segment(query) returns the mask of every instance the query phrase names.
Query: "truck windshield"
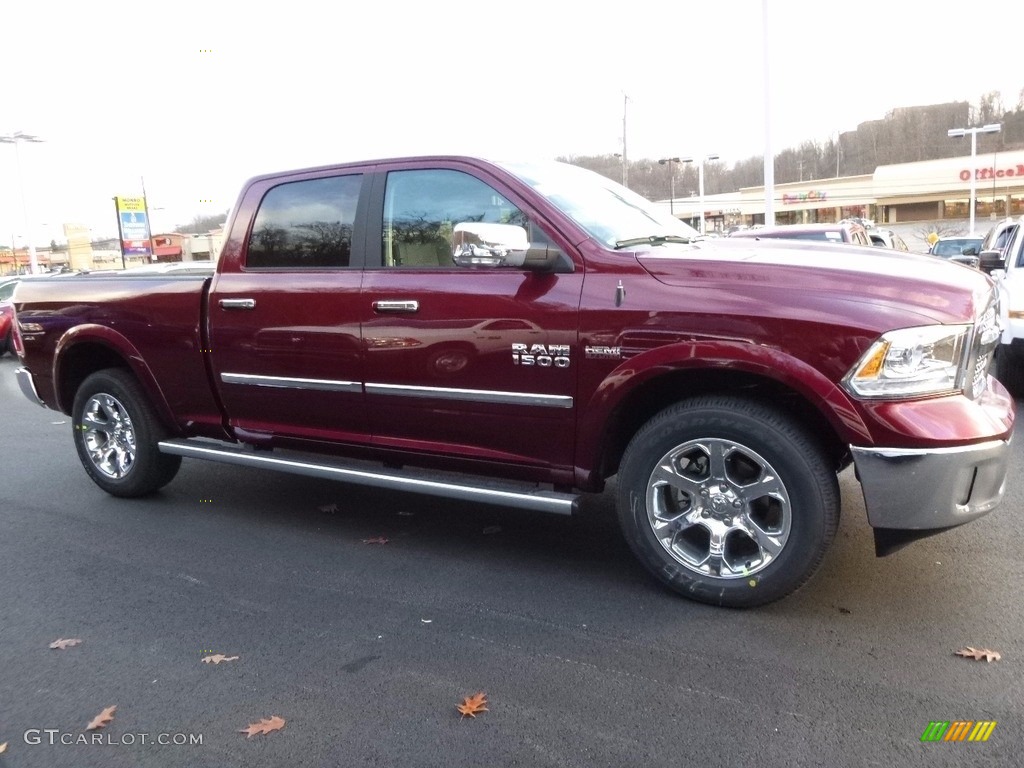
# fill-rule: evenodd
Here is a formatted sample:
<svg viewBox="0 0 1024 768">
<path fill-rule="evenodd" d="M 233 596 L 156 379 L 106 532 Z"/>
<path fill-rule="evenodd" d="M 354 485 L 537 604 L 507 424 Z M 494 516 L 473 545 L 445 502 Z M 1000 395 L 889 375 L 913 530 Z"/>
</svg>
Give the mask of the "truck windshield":
<svg viewBox="0 0 1024 768">
<path fill-rule="evenodd" d="M 644 243 L 653 244 L 688 242 L 700 236 L 698 232 L 648 200 L 612 180 L 586 169 L 562 163 L 542 164 L 502 164 L 505 168 L 535 190 L 572 219 L 590 234 L 608 247 L 622 247 Z"/>
</svg>

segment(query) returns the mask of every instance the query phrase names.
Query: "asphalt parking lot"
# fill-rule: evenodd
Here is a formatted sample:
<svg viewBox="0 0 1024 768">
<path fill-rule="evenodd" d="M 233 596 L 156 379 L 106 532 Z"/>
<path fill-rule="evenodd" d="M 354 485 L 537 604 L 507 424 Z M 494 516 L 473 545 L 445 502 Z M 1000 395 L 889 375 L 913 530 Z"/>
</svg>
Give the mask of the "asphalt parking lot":
<svg viewBox="0 0 1024 768">
<path fill-rule="evenodd" d="M 697 605 L 664 591 L 633 560 L 615 525 L 612 492 L 588 499 L 579 518 L 564 519 L 353 487 L 187 460 L 174 482 L 156 497 L 128 502 L 107 497 L 86 478 L 74 451 L 68 417 L 33 406 L 18 393 L 10 356 L 0 359 L 3 432 L 0 483 L 0 745 L 0 768 L 83 766 L 567 766 L 910 765 L 1017 764 L 1024 731 L 1024 621 L 1019 533 L 1024 500 L 1024 437 L 1015 438 L 1008 495 L 999 511 L 966 527 L 916 543 L 889 558 L 876 560 L 858 486 L 850 471 L 842 475 L 843 517 L 837 539 L 816 579 L 794 596 L 765 608 L 740 612 Z M 930 721 L 996 721 L 988 742 L 921 742 Z M 455 704 L 478 691 L 487 693 L 488 712 L 461 718 Z M 282 729 L 248 738 L 240 730 L 274 715 L 286 720 Z M 953 654 L 965 645 L 999 651 L 999 662 L 972 661 Z M 89 732 L 85 725 L 111 705 L 117 707 L 108 726 Z M 48 648 L 59 638 L 83 641 L 62 651 Z M 200 661 L 214 653 L 239 658 L 217 664 Z"/>
</svg>

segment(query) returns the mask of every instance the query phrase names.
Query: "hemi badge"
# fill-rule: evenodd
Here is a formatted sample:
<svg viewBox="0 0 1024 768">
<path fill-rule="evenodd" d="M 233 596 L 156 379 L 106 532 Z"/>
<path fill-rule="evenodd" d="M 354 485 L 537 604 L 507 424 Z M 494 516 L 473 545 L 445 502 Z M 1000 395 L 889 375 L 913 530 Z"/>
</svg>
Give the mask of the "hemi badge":
<svg viewBox="0 0 1024 768">
<path fill-rule="evenodd" d="M 621 359 L 622 356 L 621 347 L 599 346 L 585 346 L 584 350 L 586 359 Z"/>
</svg>

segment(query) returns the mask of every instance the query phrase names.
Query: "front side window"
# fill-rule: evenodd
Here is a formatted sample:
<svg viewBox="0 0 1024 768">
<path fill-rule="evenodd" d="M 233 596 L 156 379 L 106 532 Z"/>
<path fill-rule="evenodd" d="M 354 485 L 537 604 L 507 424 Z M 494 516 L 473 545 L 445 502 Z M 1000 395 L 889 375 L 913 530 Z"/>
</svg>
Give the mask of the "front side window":
<svg viewBox="0 0 1024 768">
<path fill-rule="evenodd" d="M 382 263 L 387 268 L 455 268 L 452 253 L 452 236 L 455 225 L 464 222 L 485 222 L 517 225 L 528 229 L 528 236 L 533 235 L 525 214 L 489 185 L 466 173 L 452 170 L 421 170 L 395 171 L 388 174 L 385 194 L 382 239 Z"/>
<path fill-rule="evenodd" d="M 350 266 L 352 237 L 362 179 L 359 174 L 285 183 L 270 189 L 261 202 L 247 246 L 246 268 L 287 268 L 298 269 L 344 267 Z"/>
</svg>

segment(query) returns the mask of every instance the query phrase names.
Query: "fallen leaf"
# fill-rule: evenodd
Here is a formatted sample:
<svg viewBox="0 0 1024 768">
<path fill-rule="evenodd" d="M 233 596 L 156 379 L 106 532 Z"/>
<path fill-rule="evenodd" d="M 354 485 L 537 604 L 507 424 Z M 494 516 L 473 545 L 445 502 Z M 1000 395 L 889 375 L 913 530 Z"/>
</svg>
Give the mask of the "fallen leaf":
<svg viewBox="0 0 1024 768">
<path fill-rule="evenodd" d="M 117 707 L 114 705 L 106 708 L 89 723 L 86 727 L 87 730 L 95 730 L 103 727 L 109 724 L 113 719 Z"/>
<path fill-rule="evenodd" d="M 385 544 L 389 542 L 388 538 L 384 537 L 377 537 L 373 538 L 364 539 L 361 541 L 365 544 Z"/>
<path fill-rule="evenodd" d="M 63 650 L 81 643 L 82 639 L 58 639 L 49 645 L 49 648 L 54 649 Z"/>
<path fill-rule="evenodd" d="M 501 526 L 495 525 L 493 526 L 489 526 L 484 528 L 482 532 L 483 534 L 488 535 L 498 533 L 502 530 Z"/>
<path fill-rule="evenodd" d="M 218 664 L 225 661 L 239 660 L 240 656 L 226 656 L 222 654 L 216 654 L 204 657 L 200 660 L 204 663 L 208 663 Z"/>
<path fill-rule="evenodd" d="M 338 505 L 336 504 L 323 505 L 318 507 L 319 511 L 327 513 L 329 512 L 333 513 L 339 511 Z"/>
<path fill-rule="evenodd" d="M 472 696 L 465 697 L 462 704 L 457 705 L 457 710 L 464 716 L 474 717 L 480 713 L 489 711 L 485 705 L 488 703 L 484 692 L 480 692 Z"/>
<path fill-rule="evenodd" d="M 3 742 L 5 743 L 0 744 L 0 754 L 2 754 L 6 751 L 8 744 L 7 742 Z"/>
<path fill-rule="evenodd" d="M 252 723 L 246 728 L 240 730 L 239 732 L 247 734 L 247 738 L 251 738 L 253 735 L 262 734 L 267 734 L 273 731 L 280 730 L 287 723 L 284 719 L 275 715 L 268 718 L 264 718 L 257 723 Z"/>
<path fill-rule="evenodd" d="M 838 606 L 838 611 L 842 614 L 851 614 L 852 612 L 851 610 L 840 606 L 839 608 Z"/>
<path fill-rule="evenodd" d="M 987 649 L 978 649 L 971 647 L 966 647 L 955 652 L 955 654 L 966 658 L 971 658 L 975 660 L 984 660 L 987 662 L 997 661 L 1001 659 L 1001 653 Z"/>
</svg>

